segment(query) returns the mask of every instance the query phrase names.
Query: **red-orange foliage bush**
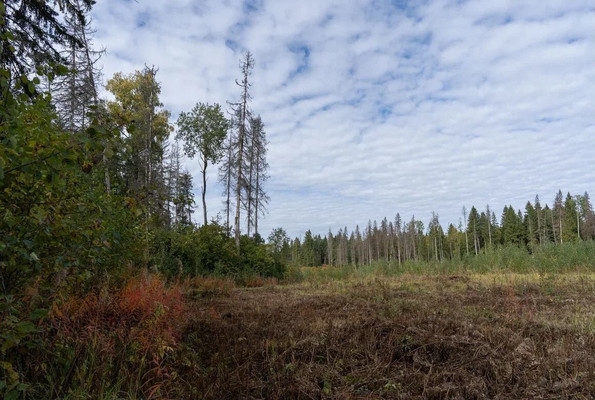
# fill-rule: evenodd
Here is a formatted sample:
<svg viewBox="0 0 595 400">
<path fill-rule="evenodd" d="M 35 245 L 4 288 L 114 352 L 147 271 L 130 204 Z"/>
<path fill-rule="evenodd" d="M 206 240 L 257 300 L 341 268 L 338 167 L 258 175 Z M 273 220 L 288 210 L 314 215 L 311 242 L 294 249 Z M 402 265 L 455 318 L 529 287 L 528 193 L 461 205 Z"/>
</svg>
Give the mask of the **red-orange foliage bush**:
<svg viewBox="0 0 595 400">
<path fill-rule="evenodd" d="M 94 359 L 92 374 L 101 376 L 101 371 L 109 371 L 110 376 L 138 376 L 142 381 L 129 385 L 138 388 L 149 398 L 159 398 L 164 396 L 164 383 L 170 379 L 170 361 L 168 355 L 179 340 L 187 323 L 187 308 L 184 302 L 183 290 L 180 284 L 167 285 L 161 277 L 147 274 L 131 279 L 121 290 L 105 290 L 88 294 L 81 298 L 72 298 L 59 305 L 54 306 L 51 313 L 52 335 L 49 339 L 57 356 L 64 353 L 65 348 L 74 349 L 76 355 L 70 360 L 69 375 L 79 368 L 86 370 L 85 359 Z"/>
<path fill-rule="evenodd" d="M 120 312 L 137 323 L 133 330 L 135 339 L 139 341 L 142 351 L 163 353 L 165 347 L 173 346 L 177 342 L 186 323 L 187 310 L 184 300 L 183 291 L 179 284 L 166 286 L 164 280 L 157 276 L 145 275 L 131 280 L 121 292 L 118 304 Z"/>
<path fill-rule="evenodd" d="M 75 344 L 76 348 L 82 348 L 93 345 L 96 351 L 102 358 L 109 359 L 116 353 L 117 342 L 121 343 L 126 341 L 130 324 L 123 320 L 122 315 L 115 300 L 113 295 L 106 292 L 100 293 L 90 292 L 82 298 L 73 297 L 59 305 L 55 303 L 52 309 L 50 322 L 53 327 L 55 341 L 66 341 Z"/>
<path fill-rule="evenodd" d="M 121 291 L 114 294 L 106 293 L 90 293 L 82 298 L 71 298 L 60 306 L 55 306 L 52 313 L 54 326 L 61 335 L 79 340 L 88 340 L 91 336 L 112 337 L 125 341 L 136 341 L 141 345 L 140 349 L 145 352 L 157 351 L 159 346 L 174 346 L 186 322 L 186 308 L 181 286 L 176 284 L 167 287 L 164 280 L 157 276 L 144 275 L 131 279 Z"/>
</svg>

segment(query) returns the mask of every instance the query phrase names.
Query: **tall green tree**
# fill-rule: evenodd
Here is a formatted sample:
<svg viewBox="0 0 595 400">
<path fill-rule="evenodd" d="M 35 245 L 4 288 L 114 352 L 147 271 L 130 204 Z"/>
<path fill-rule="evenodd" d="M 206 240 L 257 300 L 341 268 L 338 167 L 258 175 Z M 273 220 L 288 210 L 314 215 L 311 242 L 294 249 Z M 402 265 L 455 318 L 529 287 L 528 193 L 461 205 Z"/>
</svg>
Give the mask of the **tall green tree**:
<svg viewBox="0 0 595 400">
<path fill-rule="evenodd" d="M 315 262 L 316 257 L 315 254 L 315 241 L 311 231 L 307 230 L 305 234 L 303 242 L 301 243 L 301 247 L 300 252 L 302 265 L 308 266 L 312 266 L 316 265 Z"/>
<path fill-rule="evenodd" d="M 119 190 L 133 196 L 145 209 L 146 220 L 157 226 L 162 224 L 164 220 L 170 217 L 166 212 L 167 192 L 165 185 L 165 169 L 163 164 L 167 139 L 173 129 L 169 122 L 170 115 L 158 98 L 162 88 L 156 79 L 157 69 L 147 67 L 128 75 L 117 73 L 108 82 L 106 87 L 116 99 L 107 103 L 107 110 L 121 128 L 120 144 L 117 148 L 118 165 L 116 173 L 122 181 Z"/>
<path fill-rule="evenodd" d="M 577 201 L 580 206 L 580 211 L 582 223 L 581 230 L 581 234 L 584 239 L 595 239 L 595 213 L 593 209 L 592 205 L 590 201 L 589 195 L 586 191 Z"/>
<path fill-rule="evenodd" d="M 579 228 L 580 222 L 579 217 L 579 213 L 577 209 L 577 204 L 575 198 L 568 192 L 564 204 L 564 210 L 563 225 L 564 227 L 562 236 L 564 242 L 572 242 L 580 240 L 580 235 Z"/>
<path fill-rule="evenodd" d="M 517 213 L 512 206 L 505 206 L 503 210 L 501 226 L 501 242 L 504 244 L 514 244 L 520 247 L 524 244 L 525 237 L 524 232 L 524 228 L 522 215 L 520 211 Z"/>
<path fill-rule="evenodd" d="M 268 243 L 269 247 L 274 259 L 284 264 L 288 263 L 291 259 L 290 240 L 286 232 L 283 228 L 279 227 L 272 230 L 268 238 Z"/>
<path fill-rule="evenodd" d="M 68 65 L 70 61 L 59 53 L 62 48 L 68 48 L 73 46 L 82 47 L 81 41 L 67 26 L 67 20 L 76 20 L 79 25 L 86 25 L 86 10 L 93 6 L 94 0 L 29 1 L 13 0 L 5 0 L 0 2 L 0 68 L 6 71 L 9 77 L 8 83 L 14 82 L 22 75 L 29 75 L 38 68 L 49 67 L 53 69 L 58 65 Z"/>
<path fill-rule="evenodd" d="M 206 197 L 207 175 L 207 168 L 210 163 L 216 163 L 221 159 L 224 154 L 224 143 L 230 123 L 225 117 L 219 104 L 213 104 L 197 103 L 189 113 L 182 112 L 179 117 L 177 123 L 179 129 L 176 137 L 184 142 L 184 152 L 188 157 L 193 158 L 197 155 L 199 156 L 201 175 L 202 173 L 202 188 L 203 218 L 204 225 L 208 224 Z"/>
</svg>

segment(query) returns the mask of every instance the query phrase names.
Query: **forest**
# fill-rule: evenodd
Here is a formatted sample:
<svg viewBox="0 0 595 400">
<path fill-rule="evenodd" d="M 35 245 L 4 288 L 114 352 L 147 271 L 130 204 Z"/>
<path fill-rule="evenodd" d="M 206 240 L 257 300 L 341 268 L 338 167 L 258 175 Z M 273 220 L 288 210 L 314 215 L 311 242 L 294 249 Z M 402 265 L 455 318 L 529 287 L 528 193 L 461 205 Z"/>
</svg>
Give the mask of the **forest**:
<svg viewBox="0 0 595 400">
<path fill-rule="evenodd" d="M 444 228 L 434 212 L 426 227 L 420 219 L 397 216 L 322 235 L 308 231 L 302 237 L 290 238 L 282 226 L 262 237 L 258 225 L 271 199 L 267 192 L 268 170 L 266 124 L 250 104 L 254 58 L 249 51 L 238 56 L 237 97 L 223 105 L 198 102 L 174 121 L 160 99 L 159 66 L 148 66 L 130 73 L 120 72 L 103 82 L 99 66 L 103 50 L 93 47 L 92 0 L 65 0 L 57 2 L 0 1 L 0 314 L 0 397 L 7 399 L 314 398 L 449 398 L 488 398 L 500 394 L 506 398 L 589 393 L 594 388 L 573 378 L 593 370 L 595 363 L 578 350 L 595 345 L 592 315 L 580 317 L 594 296 L 595 215 L 588 194 L 557 193 L 551 206 L 536 198 L 521 211 L 505 205 L 500 218 L 490 207 L 463 209 L 461 223 Z M 206 201 L 208 168 L 218 168 L 225 213 L 215 216 Z M 500 363 L 522 363 L 537 356 L 537 367 L 517 378 Z M 184 156 L 199 166 L 201 183 L 183 166 Z M 553 371 L 542 391 L 536 383 L 547 369 Z M 540 334 L 552 349 L 535 348 Z M 201 199 L 195 199 L 193 186 L 201 186 Z M 512 344 L 504 346 L 511 332 L 517 332 Z M 453 388 L 444 383 L 456 380 L 462 384 Z M 559 331 L 567 344 L 556 341 Z M 548 317 L 558 324 L 544 326 Z M 498 347 L 510 351 L 496 356 Z"/>
<path fill-rule="evenodd" d="M 314 266 L 328 265 L 337 266 L 365 266 L 378 261 L 400 265 L 405 262 L 434 262 L 460 260 L 466 257 L 502 251 L 510 246 L 524 250 L 530 255 L 545 247 L 595 240 L 595 217 L 588 193 L 573 196 L 568 192 L 565 197 L 561 190 L 556 193 L 552 208 L 548 204 L 542 205 L 537 194 L 533 203 L 527 201 L 524 212 L 505 205 L 499 220 L 488 204 L 480 213 L 474 205 L 468 212 L 463 206 L 461 223 L 457 226 L 449 224 L 445 233 L 437 214 L 433 213 L 426 229 L 423 221 L 412 218 L 405 222 L 398 212 L 393 220 L 369 221 L 362 230 L 358 225 L 351 233 L 346 227 L 334 234 L 330 231 L 324 236 L 307 231 L 303 238 L 289 239 L 282 228 L 275 229 L 269 238 L 288 263 L 299 265 Z"/>
</svg>

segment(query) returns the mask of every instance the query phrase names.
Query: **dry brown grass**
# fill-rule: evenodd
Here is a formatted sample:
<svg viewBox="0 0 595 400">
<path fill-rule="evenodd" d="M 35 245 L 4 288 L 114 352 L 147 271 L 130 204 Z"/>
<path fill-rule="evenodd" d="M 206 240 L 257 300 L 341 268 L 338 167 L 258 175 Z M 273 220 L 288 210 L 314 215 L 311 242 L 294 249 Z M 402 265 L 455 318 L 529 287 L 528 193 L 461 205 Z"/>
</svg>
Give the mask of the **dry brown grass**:
<svg viewBox="0 0 595 400">
<path fill-rule="evenodd" d="M 171 382 L 176 397 L 214 399 L 228 398 L 267 399 L 548 399 L 591 398 L 595 390 L 595 279 L 591 276 L 566 274 L 557 276 L 515 275 L 402 276 L 398 278 L 373 278 L 325 283 L 234 289 L 199 299 L 193 304 L 192 316 L 176 361 L 176 377 Z"/>
</svg>

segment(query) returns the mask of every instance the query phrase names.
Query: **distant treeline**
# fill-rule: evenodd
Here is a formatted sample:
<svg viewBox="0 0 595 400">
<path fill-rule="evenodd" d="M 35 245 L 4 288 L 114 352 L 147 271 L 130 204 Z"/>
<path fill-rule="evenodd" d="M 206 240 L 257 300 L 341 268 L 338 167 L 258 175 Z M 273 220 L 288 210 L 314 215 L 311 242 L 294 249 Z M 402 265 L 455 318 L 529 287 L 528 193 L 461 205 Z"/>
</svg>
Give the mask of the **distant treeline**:
<svg viewBox="0 0 595 400">
<path fill-rule="evenodd" d="M 287 262 L 296 265 L 316 266 L 323 265 L 343 266 L 347 265 L 362 266 L 378 261 L 401 263 L 408 261 L 437 261 L 459 259 L 488 252 L 498 247 L 514 245 L 531 253 L 541 246 L 595 239 L 595 216 L 587 191 L 582 195 L 573 196 L 569 193 L 565 196 L 559 190 L 552 205 L 542 205 L 537 195 L 533 203 L 528 200 L 524 211 L 516 210 L 511 206 L 505 206 L 498 222 L 496 213 L 487 206 L 481 212 L 474 206 L 468 211 L 463 207 L 461 223 L 457 226 L 450 224 L 445 233 L 437 214 L 433 213 L 427 227 L 413 216 L 410 220 L 404 221 L 398 212 L 393 221 L 385 217 L 381 222 L 369 221 L 363 229 L 358 226 L 351 232 L 346 227 L 333 234 L 330 230 L 326 236 L 314 235 L 308 230 L 301 241 L 298 237 L 290 241 L 281 228 L 274 231 L 269 239 Z"/>
</svg>

